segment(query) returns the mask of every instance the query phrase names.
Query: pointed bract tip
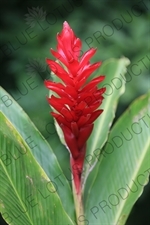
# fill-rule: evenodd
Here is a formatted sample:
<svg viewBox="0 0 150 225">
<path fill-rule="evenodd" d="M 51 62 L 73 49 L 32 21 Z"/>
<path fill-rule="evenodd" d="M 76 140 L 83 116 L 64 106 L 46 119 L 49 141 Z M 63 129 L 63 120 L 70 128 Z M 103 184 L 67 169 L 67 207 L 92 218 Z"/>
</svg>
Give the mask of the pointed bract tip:
<svg viewBox="0 0 150 225">
<path fill-rule="evenodd" d="M 63 25 L 63 29 L 71 29 L 72 30 L 70 26 L 67 21 L 64 21 Z"/>
</svg>

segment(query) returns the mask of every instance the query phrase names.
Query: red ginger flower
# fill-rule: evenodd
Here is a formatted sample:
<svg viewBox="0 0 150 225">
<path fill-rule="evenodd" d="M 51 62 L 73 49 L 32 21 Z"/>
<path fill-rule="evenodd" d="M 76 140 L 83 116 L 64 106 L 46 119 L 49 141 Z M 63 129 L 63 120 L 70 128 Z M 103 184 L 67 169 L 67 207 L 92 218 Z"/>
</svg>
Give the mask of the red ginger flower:
<svg viewBox="0 0 150 225">
<path fill-rule="evenodd" d="M 102 94 L 105 92 L 105 88 L 98 89 L 97 86 L 100 82 L 104 80 L 104 76 L 99 76 L 87 83 L 88 78 L 101 64 L 101 62 L 90 64 L 89 59 L 96 53 L 96 49 L 92 48 L 86 52 L 80 57 L 81 44 L 82 44 L 80 39 L 76 37 L 73 31 L 70 27 L 67 22 L 64 22 L 63 29 L 61 33 L 57 35 L 57 39 L 58 43 L 56 52 L 51 48 L 51 52 L 55 58 L 59 60 L 60 64 L 54 61 L 49 59 L 46 60 L 52 72 L 62 80 L 62 83 L 57 83 L 50 81 L 45 81 L 45 86 L 49 89 L 57 93 L 59 97 L 51 96 L 48 100 L 49 104 L 59 113 L 51 112 L 52 116 L 56 119 L 63 132 L 65 141 L 70 151 L 71 155 L 70 161 L 74 180 L 77 193 L 81 192 L 81 177 L 86 149 L 86 142 L 90 135 L 92 131 L 93 127 L 93 123 L 96 119 L 104 110 L 96 109 L 101 105 L 103 98 Z"/>
</svg>

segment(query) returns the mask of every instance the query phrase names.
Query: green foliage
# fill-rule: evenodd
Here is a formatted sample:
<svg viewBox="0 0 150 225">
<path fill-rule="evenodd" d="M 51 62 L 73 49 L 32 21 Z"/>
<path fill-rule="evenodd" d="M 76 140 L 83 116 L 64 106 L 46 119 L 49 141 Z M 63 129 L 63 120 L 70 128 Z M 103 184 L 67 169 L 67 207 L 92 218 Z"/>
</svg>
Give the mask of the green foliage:
<svg viewBox="0 0 150 225">
<path fill-rule="evenodd" d="M 0 116 L 1 125 L 0 136 L 0 140 L 2 152 L 0 180 L 0 187 L 1 191 L 0 196 L 1 203 L 0 204 L 0 211 L 3 217 L 7 222 L 9 224 L 17 225 L 38 224 L 43 224 L 47 225 L 52 224 L 58 224 L 61 220 L 63 224 L 73 224 L 71 220 L 65 211 L 60 200 L 60 197 L 57 193 L 56 187 L 53 184 L 43 169 L 36 160 L 31 151 L 32 147 L 29 147 L 25 141 L 17 131 L 11 122 L 1 113 Z M 49 160 L 49 164 L 53 163 L 52 158 Z M 40 140 L 41 146 L 42 144 L 42 140 Z M 23 122 L 21 119 L 19 123 Z"/>
<path fill-rule="evenodd" d="M 74 214 L 73 199 L 69 182 L 63 173 L 60 167 L 53 150 L 31 121 L 22 109 L 12 98 L 12 97 L 1 88 L 0 87 L 1 110 L 2 110 L 1 115 L 0 124 L 1 122 L 1 149 L 1 169 L 3 168 L 4 172 L 2 173 L 1 182 L 8 173 L 7 168 L 9 171 L 9 178 L 16 181 L 6 180 L 4 185 L 2 181 L 1 184 L 1 191 L 3 187 L 4 192 L 1 192 L 0 198 L 2 201 L 1 212 L 5 212 L 5 205 L 3 202 L 6 197 L 4 193 L 7 195 L 8 190 L 6 186 L 7 182 L 10 187 L 9 182 L 14 186 L 13 182 L 16 182 L 16 186 L 15 189 L 22 191 L 22 195 L 22 200 L 26 198 L 25 189 L 21 189 L 22 185 L 24 188 L 24 183 L 17 182 L 18 179 L 23 179 L 27 186 L 29 184 L 28 180 L 33 180 L 33 174 L 30 174 L 30 171 L 39 170 L 44 172 L 40 172 L 39 177 L 35 177 L 36 181 L 35 186 L 26 187 L 31 194 L 33 190 L 35 190 L 34 195 L 38 192 L 38 188 L 44 195 L 43 202 L 49 201 L 51 204 L 51 200 L 48 198 L 50 195 L 53 199 L 53 197 L 57 196 L 56 203 L 58 198 L 64 208 L 72 219 L 74 218 Z M 37 184 L 41 182 L 42 176 L 46 177 L 43 184 Z M 34 164 L 28 155 L 32 156 L 36 162 L 34 167 Z M 48 195 L 49 186 L 52 186 L 52 192 L 51 189 Z M 47 204 L 47 209 L 54 211 L 53 208 L 51 210 L 48 205 Z M 24 174 L 18 174 L 19 171 L 26 173 Z M 45 196 L 49 196 L 48 197 L 44 200 Z M 17 169 L 15 166 L 17 163 Z M 4 121 L 4 116 L 6 117 Z M 55 220 L 53 222 L 55 225 Z M 37 211 L 37 215 L 39 214 Z"/>
<path fill-rule="evenodd" d="M 149 117 L 150 107 L 149 103 L 150 99 L 150 93 L 135 100 L 121 117 L 120 117 L 111 130 L 107 141 L 99 158 L 99 162 L 89 177 L 90 181 L 92 176 L 92 181 L 85 187 L 88 189 L 85 195 L 85 207 L 86 217 L 90 222 L 89 224 L 95 225 L 99 223 L 104 224 L 111 224 L 124 225 L 134 204 L 141 195 L 144 187 L 148 183 L 150 160 L 150 147 L 149 130 L 150 124 Z"/>
<path fill-rule="evenodd" d="M 85 167 L 83 181 L 84 183 L 86 178 L 98 161 L 97 158 L 99 158 L 100 152 L 108 137 L 108 133 L 110 129 L 110 127 L 115 116 L 116 107 L 117 105 L 118 99 L 120 96 L 125 90 L 125 78 L 124 74 L 126 73 L 127 68 L 126 68 L 129 64 L 129 60 L 126 58 L 122 58 L 118 60 L 116 59 L 111 59 L 104 61 L 104 62 L 100 68 L 96 73 L 95 77 L 100 74 L 107 74 L 106 79 L 101 83 L 101 87 L 106 87 L 106 93 L 104 94 L 104 98 L 105 98 L 101 106 L 102 109 L 104 110 L 102 114 L 96 121 L 91 135 L 88 141 L 87 147 L 87 151 L 85 159 Z"/>
</svg>

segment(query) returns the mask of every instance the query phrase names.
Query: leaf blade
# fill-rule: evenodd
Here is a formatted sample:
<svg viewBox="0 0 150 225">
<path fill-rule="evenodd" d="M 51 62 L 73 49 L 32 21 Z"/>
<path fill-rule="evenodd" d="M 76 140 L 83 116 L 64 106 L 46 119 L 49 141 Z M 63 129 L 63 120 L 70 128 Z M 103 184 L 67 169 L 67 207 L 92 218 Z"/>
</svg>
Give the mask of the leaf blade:
<svg viewBox="0 0 150 225">
<path fill-rule="evenodd" d="M 74 209 L 73 198 L 71 190 L 71 179 L 67 178 L 66 177 L 63 172 L 58 162 L 53 150 L 46 140 L 45 139 L 39 132 L 35 126 L 24 111 L 23 110 L 5 90 L 1 87 L 0 88 L 0 97 L 1 101 L 0 105 L 2 113 L 6 116 L 20 134 L 22 137 L 26 142 L 35 158 L 40 165 L 44 170 L 49 178 L 55 183 L 58 188 L 58 193 L 61 199 L 63 205 L 68 213 L 70 217 L 75 219 Z"/>
<path fill-rule="evenodd" d="M 125 89 L 125 80 L 124 75 L 126 71 L 126 68 L 129 64 L 129 60 L 126 58 L 122 58 L 120 59 L 110 59 L 105 61 L 97 72 L 99 74 L 103 74 L 105 75 L 105 79 L 104 83 L 102 87 L 106 87 L 106 92 L 104 95 L 104 99 L 101 108 L 104 109 L 102 115 L 98 118 L 94 124 L 94 128 L 90 137 L 88 141 L 87 147 L 87 151 L 85 159 L 84 168 L 83 183 L 83 187 L 86 181 L 87 177 L 91 171 L 95 166 L 97 162 L 97 158 L 95 154 L 95 150 L 99 149 L 99 153 L 100 152 L 106 141 L 108 137 L 108 133 L 113 120 L 115 116 L 115 112 L 117 105 L 118 99 L 120 95 L 124 93 Z M 121 82 L 121 86 L 118 86 L 118 82 Z M 109 85 L 111 89 L 111 93 L 110 91 L 109 87 Z M 112 82 L 116 79 L 115 83 Z M 112 86 L 114 83 L 114 87 Z"/>
<path fill-rule="evenodd" d="M 30 224 L 32 225 L 37 224 L 63 224 L 69 223 L 74 224 L 70 218 L 65 211 L 62 204 L 59 196 L 55 189 L 53 184 L 37 161 L 35 159 L 28 146 L 7 118 L 1 112 L 0 117 L 1 124 L 0 135 L 0 147 L 2 156 L 7 156 L 7 160 L 1 157 L 0 178 L 0 189 L 1 187 L 0 198 L 1 200 L 0 209 L 5 220 L 10 224 L 20 225 L 19 224 L 25 225 Z M 22 155 L 22 157 L 17 157 L 18 149 L 25 151 L 27 153 Z M 16 160 L 10 160 L 10 155 Z M 7 214 L 7 218 L 4 217 L 5 214 Z"/>
<path fill-rule="evenodd" d="M 150 149 L 149 130 L 150 124 L 149 120 L 150 104 L 149 105 L 150 97 L 150 93 L 146 94 L 135 101 L 131 105 L 127 111 L 123 114 L 113 127 L 111 131 L 107 142 L 103 150 L 102 160 L 96 167 L 97 175 L 94 180 L 89 191 L 88 196 L 92 193 L 99 193 L 99 199 L 94 196 L 94 197 L 90 203 L 88 199 L 85 200 L 86 208 L 86 215 L 90 222 L 89 224 L 98 224 L 95 222 L 100 222 L 103 224 L 109 223 L 110 224 L 124 225 L 131 210 L 133 205 L 142 193 L 144 187 L 147 183 L 149 174 L 148 172 L 150 165 Z M 126 134 L 126 139 L 130 139 L 126 132 L 128 128 L 133 129 L 132 139 L 129 141 L 122 139 L 125 142 L 121 142 L 121 138 Z M 105 208 L 104 207 L 103 203 L 107 203 L 108 206 L 105 209 L 105 213 L 101 210 Z M 141 118 L 145 118 L 145 123 L 141 122 Z M 94 216 L 94 209 L 96 211 L 97 208 L 98 213 L 95 213 L 95 219 Z M 99 186 L 101 183 L 101 191 L 99 192 Z M 93 208 L 93 215 L 90 213 Z M 113 206 L 113 202 L 117 206 Z"/>
</svg>

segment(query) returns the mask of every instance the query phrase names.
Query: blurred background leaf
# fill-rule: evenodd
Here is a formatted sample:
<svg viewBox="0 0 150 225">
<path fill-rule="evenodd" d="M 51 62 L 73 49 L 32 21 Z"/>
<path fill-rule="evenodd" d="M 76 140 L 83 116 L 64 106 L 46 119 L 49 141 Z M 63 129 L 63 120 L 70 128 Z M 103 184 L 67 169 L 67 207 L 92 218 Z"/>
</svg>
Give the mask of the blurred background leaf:
<svg viewBox="0 0 150 225">
<path fill-rule="evenodd" d="M 126 92 L 121 96 L 116 114 L 116 120 L 125 109 L 126 109 L 133 99 L 147 92 L 150 87 L 150 83 L 148 74 L 150 57 L 148 53 L 150 45 L 148 43 L 149 33 L 149 0 L 140 1 L 134 0 L 130 1 L 122 0 L 96 0 L 92 1 L 88 0 L 76 0 L 48 1 L 44 0 L 42 1 L 36 0 L 28 1 L 15 0 L 9 1 L 0 1 L 0 22 L 1 26 L 0 31 L 0 60 L 1 64 L 0 77 L 0 83 L 2 87 L 6 89 L 23 108 L 40 131 L 55 150 L 56 155 L 66 173 L 70 174 L 68 162 L 67 171 L 65 171 L 67 159 L 69 155 L 65 148 L 63 150 L 58 137 L 54 130 L 53 121 L 49 114 L 50 109 L 46 101 L 46 95 L 48 95 L 48 91 L 43 84 L 43 79 L 51 79 L 49 70 L 45 62 L 45 57 L 52 58 L 49 50 L 51 47 L 56 49 L 56 33 L 61 31 L 63 23 L 66 19 L 77 35 L 83 42 L 83 51 L 87 50 L 91 47 L 97 47 L 97 52 L 92 61 L 97 61 L 112 58 L 119 58 L 123 56 L 129 58 L 131 62 L 126 75 L 127 80 L 126 87 Z M 128 225 L 148 223 L 148 200 L 150 186 L 146 186 L 144 193 L 138 201 L 133 209 L 130 217 L 127 222 Z"/>
</svg>

